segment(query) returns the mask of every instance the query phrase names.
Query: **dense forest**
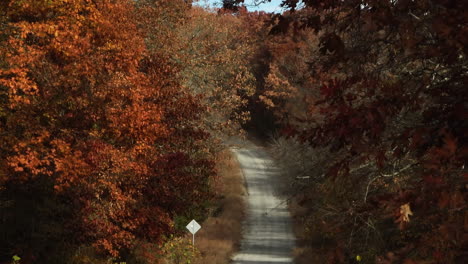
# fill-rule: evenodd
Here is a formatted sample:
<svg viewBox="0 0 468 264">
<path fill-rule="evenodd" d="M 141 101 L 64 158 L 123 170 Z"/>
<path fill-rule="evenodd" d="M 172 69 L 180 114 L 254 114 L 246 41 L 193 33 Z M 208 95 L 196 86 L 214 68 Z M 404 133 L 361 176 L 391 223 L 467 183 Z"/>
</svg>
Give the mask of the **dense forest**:
<svg viewBox="0 0 468 264">
<path fill-rule="evenodd" d="M 304 247 L 310 263 L 367 263 L 394 264 L 464 263 L 468 257 L 468 210 L 468 171 L 465 164 L 468 158 L 468 62 L 468 2 L 452 0 L 283 0 L 283 14 L 248 11 L 241 0 L 225 0 L 219 9 L 204 9 L 184 0 L 2 0 L 0 4 L 0 262 L 17 263 L 160 263 L 173 234 L 181 234 L 191 218 L 203 219 L 207 215 L 217 179 L 216 158 L 225 136 L 251 132 L 270 143 L 289 187 L 285 191 L 306 209 L 297 219 L 304 228 L 298 243 Z"/>
</svg>

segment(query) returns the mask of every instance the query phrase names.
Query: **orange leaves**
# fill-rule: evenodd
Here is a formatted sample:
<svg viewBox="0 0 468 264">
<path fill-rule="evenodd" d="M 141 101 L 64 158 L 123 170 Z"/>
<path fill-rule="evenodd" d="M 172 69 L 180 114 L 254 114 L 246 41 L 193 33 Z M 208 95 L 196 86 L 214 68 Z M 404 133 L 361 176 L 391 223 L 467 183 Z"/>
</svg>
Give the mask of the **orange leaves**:
<svg viewBox="0 0 468 264">
<path fill-rule="evenodd" d="M 295 97 L 298 91 L 295 87 L 291 85 L 287 79 L 283 76 L 279 70 L 277 65 L 273 64 L 270 67 L 270 71 L 265 80 L 265 86 L 268 90 L 263 94 L 266 96 L 260 96 L 260 99 L 269 107 L 275 107 L 275 105 L 271 99 L 282 100 L 288 98 Z"/>
<path fill-rule="evenodd" d="M 19 154 L 15 156 L 8 159 L 8 165 L 13 168 L 15 172 L 23 172 L 29 173 L 33 176 L 37 176 L 39 174 L 43 174 L 50 175 L 51 171 L 45 168 L 50 165 L 50 161 L 46 159 L 41 159 L 40 153 L 30 148 L 27 148 L 22 151 L 24 154 Z M 26 178 L 22 180 L 28 180 Z"/>
<path fill-rule="evenodd" d="M 78 184 L 78 181 L 83 180 L 83 175 L 86 175 L 92 172 L 92 168 L 85 161 L 82 152 L 78 150 L 72 148 L 71 144 L 61 139 L 55 139 L 50 142 L 50 144 L 52 147 L 51 151 L 52 155 L 52 160 L 54 167 L 54 172 L 56 175 L 56 183 L 54 187 L 58 191 L 63 191 L 68 188 L 75 184 Z"/>
<path fill-rule="evenodd" d="M 49 138 L 49 133 L 45 131 L 41 132 L 43 133 L 37 132 L 38 136 L 33 137 L 27 141 L 20 142 L 15 146 L 13 148 L 14 154 L 10 156 L 6 159 L 8 166 L 16 172 L 20 173 L 19 180 L 25 181 L 35 177 L 41 174 L 46 175 L 52 175 L 53 171 L 51 170 L 52 160 L 52 155 L 43 149 L 43 144 Z"/>
<path fill-rule="evenodd" d="M 160 25 L 159 21 L 179 20 L 186 10 L 172 1 L 164 1 L 170 9 L 160 9 L 160 2 L 152 7 L 160 15 L 144 17 L 142 28 L 154 24 L 153 35 L 148 34 L 150 51 L 146 49 L 144 40 L 134 20 L 141 15 L 133 9 L 144 1 L 110 0 L 89 1 L 73 0 L 10 1 L 9 16 L 1 19 L 0 27 L 5 23 L 16 29 L 1 35 L 0 42 L 0 125 L 1 198 L 5 187 L 14 194 L 15 188 L 23 189 L 31 197 L 56 201 L 68 215 L 55 212 L 55 207 L 47 208 L 61 227 L 68 227 L 65 247 L 73 253 L 78 243 L 92 244 L 101 255 L 116 256 L 123 251 L 128 252 L 137 241 L 158 243 L 165 234 L 173 231 L 175 216 L 188 212 L 203 213 L 205 201 L 211 197 L 210 179 L 214 174 L 212 147 L 205 142 L 210 135 L 200 128 L 204 108 L 198 99 L 180 85 L 179 67 L 170 61 L 171 52 L 180 50 L 187 42 L 177 42 L 172 31 L 173 25 Z M 247 52 L 229 32 L 231 20 L 227 19 L 222 32 L 210 31 L 212 39 L 220 38 L 212 43 L 205 41 L 200 49 L 210 60 L 210 70 L 221 73 L 213 83 L 215 93 L 205 93 L 225 99 L 225 106 L 236 108 L 246 104 L 245 96 L 253 94 L 252 79 L 244 62 L 236 52 Z M 30 255 L 43 256 L 39 263 L 49 263 L 45 248 L 11 235 L 0 244 L 19 241 L 14 246 L 32 250 Z M 46 224 L 35 225 L 32 229 L 46 236 L 57 227 L 45 218 Z M 22 218 L 22 208 L 16 208 L 7 214 L 11 221 Z M 62 249 L 62 239 L 49 241 L 47 247 Z M 211 44 L 219 48 L 220 56 L 209 57 Z M 20 207 L 25 197 L 15 193 L 12 198 Z M 40 213 L 33 216 L 42 223 L 43 211 L 40 207 Z M 218 67 L 229 61 L 229 68 Z M 192 66 L 206 59 L 200 57 Z M 172 58 L 181 58 L 185 56 L 179 53 Z M 144 4 L 152 5 L 155 1 L 149 1 Z M 36 210 L 37 202 L 30 205 Z M 230 82 L 223 83 L 226 76 Z M 229 50 L 231 44 L 236 50 Z"/>
<path fill-rule="evenodd" d="M 9 97 L 9 107 L 14 108 L 19 105 L 24 104 L 31 104 L 31 96 L 36 95 L 38 91 L 38 88 L 36 84 L 27 77 L 27 71 L 21 68 L 13 68 L 6 70 L 0 70 L 0 84 L 8 88 L 7 93 Z"/>
<path fill-rule="evenodd" d="M 115 256 L 123 249 L 132 247 L 137 235 L 141 239 L 157 242 L 164 233 L 171 229 L 171 216 L 189 205 L 189 199 L 171 190 L 170 186 L 162 186 L 156 183 L 169 171 L 158 170 L 154 165 L 163 153 L 187 147 L 179 142 L 181 136 L 174 139 L 170 137 L 181 121 L 189 132 L 199 109 L 195 100 L 181 94 L 174 67 L 162 59 L 142 72 L 139 64 L 147 54 L 143 39 L 139 34 L 133 19 L 133 2 L 124 0 L 112 1 L 69 1 L 17 1 L 11 5 L 11 13 L 16 20 L 8 22 L 17 28 L 0 47 L 0 54 L 8 54 L 0 62 L 0 87 L 2 93 L 1 122 L 7 125 L 1 132 L 7 134 L 9 143 L 0 145 L 2 164 L 4 156 L 8 175 L 0 177 L 17 185 L 22 181 L 32 181 L 45 178 L 52 183 L 42 188 L 50 188 L 50 192 L 76 202 L 71 209 L 75 219 L 76 230 L 86 230 L 72 235 L 76 238 L 85 239 L 104 252 Z M 177 197 L 179 208 L 170 212 L 166 211 Z M 154 208 L 159 206 L 167 209 L 159 209 L 159 215 L 153 214 Z M 154 188 L 148 188 L 149 181 L 156 182 Z M 183 140 L 189 140 L 192 135 L 183 135 Z M 4 89 L 8 100 L 3 102 Z M 169 110 L 178 116 L 168 115 Z M 189 178 L 195 175 L 180 174 Z"/>
</svg>

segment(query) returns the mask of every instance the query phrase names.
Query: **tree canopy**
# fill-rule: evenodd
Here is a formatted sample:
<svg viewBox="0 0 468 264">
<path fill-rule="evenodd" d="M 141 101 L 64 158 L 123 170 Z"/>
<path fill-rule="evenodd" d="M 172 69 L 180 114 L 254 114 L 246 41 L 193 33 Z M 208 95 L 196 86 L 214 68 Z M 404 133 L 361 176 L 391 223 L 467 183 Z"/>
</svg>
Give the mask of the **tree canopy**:
<svg viewBox="0 0 468 264">
<path fill-rule="evenodd" d="M 264 135 L 276 134 L 293 148 L 308 149 L 307 159 L 316 167 L 302 168 L 312 179 L 296 192 L 315 203 L 300 220 L 309 228 L 305 235 L 316 245 L 315 261 L 323 263 L 353 263 L 358 255 L 360 263 L 462 263 L 466 258 L 467 202 L 467 85 L 468 9 L 466 1 L 394 0 L 284 0 L 281 5 L 288 10 L 280 15 L 247 11 L 242 0 L 222 1 L 223 8 L 206 10 L 183 0 L 56 0 L 6 1 L 0 2 L 0 237 L 0 262 L 10 260 L 12 255 L 20 255 L 22 263 L 104 263 L 109 260 L 133 263 L 159 263 L 170 234 L 180 232 L 191 217 L 205 218 L 216 182 L 215 158 L 223 136 L 249 129 Z"/>
</svg>

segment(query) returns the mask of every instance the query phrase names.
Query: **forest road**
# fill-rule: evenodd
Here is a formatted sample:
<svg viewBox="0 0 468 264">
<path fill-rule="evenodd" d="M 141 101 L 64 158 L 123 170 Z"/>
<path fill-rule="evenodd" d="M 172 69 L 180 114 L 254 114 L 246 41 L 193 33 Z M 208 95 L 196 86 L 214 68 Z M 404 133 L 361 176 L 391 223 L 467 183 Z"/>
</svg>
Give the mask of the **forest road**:
<svg viewBox="0 0 468 264">
<path fill-rule="evenodd" d="M 292 230 L 292 221 L 285 201 L 277 196 L 275 190 L 279 169 L 273 166 L 273 162 L 266 151 L 261 147 L 256 146 L 250 143 L 246 143 L 241 146 L 236 148 L 232 147 L 231 149 L 238 159 L 244 175 L 247 187 L 247 215 L 243 227 L 243 238 L 241 242 L 240 250 L 232 257 L 232 264 L 293 264 L 292 251 L 295 245 L 295 237 Z"/>
</svg>

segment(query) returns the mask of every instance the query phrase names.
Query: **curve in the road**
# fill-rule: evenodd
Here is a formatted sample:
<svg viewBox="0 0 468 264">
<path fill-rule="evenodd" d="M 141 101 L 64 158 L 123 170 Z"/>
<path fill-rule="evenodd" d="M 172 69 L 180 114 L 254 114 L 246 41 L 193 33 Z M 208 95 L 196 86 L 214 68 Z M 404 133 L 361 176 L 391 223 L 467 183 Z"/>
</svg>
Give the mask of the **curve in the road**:
<svg viewBox="0 0 468 264">
<path fill-rule="evenodd" d="M 267 153 L 261 147 L 248 147 L 231 150 L 235 153 L 243 171 L 248 191 L 247 216 L 243 228 L 243 238 L 239 252 L 232 257 L 232 264 L 293 264 L 292 252 L 295 244 L 295 238 L 292 231 L 290 215 L 285 202 L 275 195 L 275 179 L 278 173 L 278 169 L 273 164 Z"/>
</svg>

